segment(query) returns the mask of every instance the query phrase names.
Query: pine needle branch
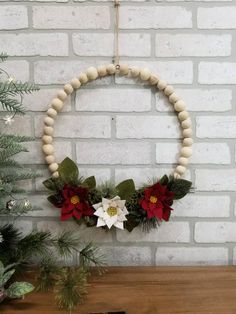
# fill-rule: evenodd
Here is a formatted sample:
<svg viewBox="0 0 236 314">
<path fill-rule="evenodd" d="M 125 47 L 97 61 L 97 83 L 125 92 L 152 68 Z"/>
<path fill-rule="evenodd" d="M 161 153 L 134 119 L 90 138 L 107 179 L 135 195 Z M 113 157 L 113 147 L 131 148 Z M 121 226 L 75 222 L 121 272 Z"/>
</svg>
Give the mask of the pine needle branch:
<svg viewBox="0 0 236 314">
<path fill-rule="evenodd" d="M 6 53 L 0 53 L 0 62 L 2 62 L 6 61 L 8 57 Z"/>
<path fill-rule="evenodd" d="M 79 242 L 79 238 L 73 235 L 74 234 L 70 231 L 63 231 L 59 236 L 55 237 L 52 238 L 52 244 L 55 248 L 59 254 L 59 255 L 63 257 L 67 257 L 72 256 L 73 252 L 78 251 L 77 247 L 78 247 Z"/>
<path fill-rule="evenodd" d="M 80 265 L 86 269 L 87 269 L 92 266 L 96 266 L 99 272 L 99 273 L 103 273 L 103 268 L 106 264 L 104 255 L 100 253 L 100 250 L 90 242 L 90 243 L 85 246 L 80 252 Z"/>
</svg>

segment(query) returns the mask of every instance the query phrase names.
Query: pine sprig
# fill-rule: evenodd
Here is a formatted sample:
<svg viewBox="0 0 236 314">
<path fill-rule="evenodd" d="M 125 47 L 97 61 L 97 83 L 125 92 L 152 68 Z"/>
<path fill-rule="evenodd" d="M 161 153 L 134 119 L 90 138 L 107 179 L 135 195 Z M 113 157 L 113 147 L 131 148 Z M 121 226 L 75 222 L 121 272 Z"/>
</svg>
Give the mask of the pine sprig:
<svg viewBox="0 0 236 314">
<path fill-rule="evenodd" d="M 0 82 L 0 94 L 7 94 L 12 96 L 16 96 L 20 94 L 28 94 L 39 90 L 38 86 L 33 83 L 24 82 L 26 83 L 18 82 Z"/>
<path fill-rule="evenodd" d="M 104 272 L 102 268 L 106 265 L 105 259 L 105 255 L 101 254 L 99 249 L 90 242 L 90 243 L 85 246 L 80 252 L 80 265 L 86 269 L 92 266 L 96 266 L 99 272 L 100 273 Z"/>
<path fill-rule="evenodd" d="M 52 238 L 52 244 L 55 248 L 60 256 L 64 257 L 68 257 L 72 255 L 74 253 L 72 252 L 78 251 L 77 246 L 78 248 L 79 238 L 77 237 L 69 231 L 63 231 L 59 236 L 55 237 Z"/>
<path fill-rule="evenodd" d="M 0 53 L 0 62 L 2 62 L 6 61 L 8 57 L 6 53 Z"/>
<path fill-rule="evenodd" d="M 52 256 L 47 256 L 41 260 L 39 267 L 39 274 L 37 280 L 37 290 L 40 291 L 46 292 L 53 288 L 55 286 L 56 280 L 56 276 L 59 275 L 59 268 L 55 260 Z"/>
</svg>

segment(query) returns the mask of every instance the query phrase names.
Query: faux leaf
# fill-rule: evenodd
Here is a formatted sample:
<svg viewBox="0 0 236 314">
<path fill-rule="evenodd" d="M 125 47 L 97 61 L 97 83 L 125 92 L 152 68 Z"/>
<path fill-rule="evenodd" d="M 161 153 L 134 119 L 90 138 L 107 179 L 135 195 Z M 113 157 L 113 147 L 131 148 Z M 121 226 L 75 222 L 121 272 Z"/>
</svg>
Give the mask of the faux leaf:
<svg viewBox="0 0 236 314">
<path fill-rule="evenodd" d="M 4 272 L 4 266 L 2 262 L 0 260 L 0 276 L 2 276 Z"/>
<path fill-rule="evenodd" d="M 163 185 L 167 185 L 169 181 L 169 179 L 167 175 L 164 175 L 159 181 L 160 184 Z"/>
<path fill-rule="evenodd" d="M 0 286 L 4 286 L 12 276 L 15 272 L 14 268 L 13 270 L 11 270 L 7 272 L 4 273 L 0 278 Z"/>
<path fill-rule="evenodd" d="M 54 194 L 56 195 L 51 195 L 47 198 L 50 203 L 57 207 L 60 207 L 62 203 L 63 200 L 61 195 L 59 194 Z"/>
<path fill-rule="evenodd" d="M 77 165 L 69 158 L 67 157 L 61 162 L 58 169 L 59 175 L 63 182 L 69 184 L 75 184 L 78 179 L 79 173 Z"/>
<path fill-rule="evenodd" d="M 43 185 L 48 189 L 52 191 L 56 191 L 57 189 L 57 188 L 53 179 L 51 178 L 48 179 L 43 182 Z"/>
<path fill-rule="evenodd" d="M 193 183 L 187 180 L 182 179 L 178 179 L 173 181 L 172 181 L 168 187 L 170 191 L 174 192 L 174 199 L 180 199 L 184 197 L 187 193 L 189 193 L 191 187 Z"/>
<path fill-rule="evenodd" d="M 131 215 L 130 214 L 127 218 L 127 221 L 125 223 L 125 229 L 126 229 L 130 232 L 136 227 L 139 225 L 139 222 L 135 216 Z"/>
<path fill-rule="evenodd" d="M 14 282 L 14 283 L 10 285 L 10 286 L 6 291 L 8 297 L 11 298 L 19 298 L 28 293 L 32 292 L 34 290 L 34 286 L 32 284 L 25 282 Z"/>
<path fill-rule="evenodd" d="M 131 179 L 127 179 L 129 180 L 126 180 L 117 185 L 116 188 L 117 191 L 119 196 L 123 199 L 127 201 L 129 201 L 131 197 L 135 192 L 135 185 L 133 180 Z"/>
<path fill-rule="evenodd" d="M 89 176 L 91 177 L 86 178 L 83 183 L 85 185 L 90 189 L 94 189 L 96 186 L 96 180 L 94 176 Z"/>
</svg>

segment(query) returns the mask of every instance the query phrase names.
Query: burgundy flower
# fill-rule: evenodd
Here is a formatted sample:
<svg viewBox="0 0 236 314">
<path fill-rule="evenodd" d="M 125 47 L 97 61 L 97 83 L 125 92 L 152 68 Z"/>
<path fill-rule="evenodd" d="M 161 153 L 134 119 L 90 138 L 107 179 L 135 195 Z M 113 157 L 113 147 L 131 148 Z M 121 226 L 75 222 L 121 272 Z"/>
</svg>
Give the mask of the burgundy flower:
<svg viewBox="0 0 236 314">
<path fill-rule="evenodd" d="M 77 219 L 81 219 L 81 217 L 85 216 L 89 216 L 93 215 L 93 210 L 88 203 L 87 196 L 88 198 L 88 192 L 87 188 L 81 187 L 74 187 L 67 185 L 66 184 L 63 188 L 62 193 L 63 198 L 61 214 L 61 220 L 66 220 L 70 218 L 70 217 L 74 217 Z"/>
<path fill-rule="evenodd" d="M 148 219 L 155 217 L 161 220 L 163 219 L 168 222 L 172 208 L 170 207 L 173 203 L 173 201 L 174 193 L 168 190 L 167 186 L 163 186 L 159 183 L 157 183 L 152 186 L 144 190 L 144 198 L 140 200 L 140 204 L 142 208 L 146 211 L 147 211 L 147 215 Z"/>
</svg>

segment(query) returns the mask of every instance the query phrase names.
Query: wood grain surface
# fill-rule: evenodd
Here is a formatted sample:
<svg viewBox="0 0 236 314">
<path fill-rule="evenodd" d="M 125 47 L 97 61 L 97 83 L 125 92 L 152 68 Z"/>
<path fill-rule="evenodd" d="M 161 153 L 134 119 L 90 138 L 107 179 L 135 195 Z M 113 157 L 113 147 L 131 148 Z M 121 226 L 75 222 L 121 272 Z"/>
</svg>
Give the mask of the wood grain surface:
<svg viewBox="0 0 236 314">
<path fill-rule="evenodd" d="M 109 268 L 105 275 L 91 278 L 88 289 L 88 295 L 83 305 L 72 312 L 75 314 L 103 313 L 115 311 L 124 311 L 128 314 L 170 314 L 175 313 L 187 314 L 191 313 L 198 314 L 236 314 L 236 267 L 230 266 L 228 267 L 129 267 Z M 52 293 L 33 293 L 22 300 L 13 301 L 9 304 L 0 306 L 1 313 L 6 314 L 12 314 L 16 313 L 23 314 L 63 314 L 68 312 L 58 310 L 54 302 L 54 298 Z"/>
</svg>

